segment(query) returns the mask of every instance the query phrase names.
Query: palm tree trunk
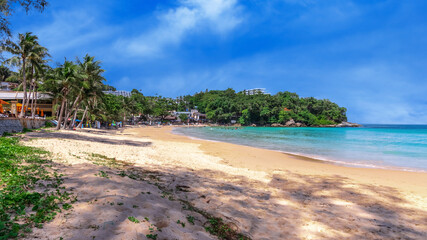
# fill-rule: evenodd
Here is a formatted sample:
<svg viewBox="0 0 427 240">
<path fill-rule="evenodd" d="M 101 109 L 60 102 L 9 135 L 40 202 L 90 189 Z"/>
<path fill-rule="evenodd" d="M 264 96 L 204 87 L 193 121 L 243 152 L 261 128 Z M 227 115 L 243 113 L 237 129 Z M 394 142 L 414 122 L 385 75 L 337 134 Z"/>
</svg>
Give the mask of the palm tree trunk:
<svg viewBox="0 0 427 240">
<path fill-rule="evenodd" d="M 23 88 L 24 94 L 23 98 L 21 111 L 19 115 L 19 118 L 23 118 L 25 113 L 25 102 L 27 98 L 27 92 L 26 83 L 27 85 L 26 78 L 25 70 L 26 66 L 26 58 L 24 57 L 22 58 L 23 64 Z"/>
<path fill-rule="evenodd" d="M 36 110 L 35 107 L 35 102 L 36 96 L 35 98 L 35 93 L 36 85 L 35 87 L 36 82 L 34 80 L 33 83 L 32 96 L 31 105 L 31 109 L 32 119 L 36 118 L 35 117 Z"/>
<path fill-rule="evenodd" d="M 59 119 L 60 107 L 60 105 L 57 105 L 56 112 L 56 119 Z"/>
<path fill-rule="evenodd" d="M 77 128 L 81 128 L 82 125 L 88 110 L 88 106 L 86 106 L 85 110 L 82 117 L 81 121 L 77 127 Z"/>
<path fill-rule="evenodd" d="M 27 108 L 28 111 L 28 108 L 31 97 L 32 88 L 32 84 L 30 81 L 30 86 L 28 91 L 26 92 L 28 93 L 26 103 L 25 101 L 25 105 Z"/>
<path fill-rule="evenodd" d="M 65 106 L 64 113 L 65 117 L 64 122 L 62 129 L 65 129 L 67 124 L 69 115 L 68 106 L 69 105 L 67 100 L 66 102 L 65 100 Z"/>
<path fill-rule="evenodd" d="M 69 128 L 72 129 L 75 123 L 79 107 L 80 107 L 80 103 L 79 102 L 74 112 L 74 114 L 70 125 Z"/>
<path fill-rule="evenodd" d="M 61 107 L 58 120 L 58 124 L 56 128 L 56 130 L 59 130 L 61 126 L 61 121 L 62 123 L 63 116 L 65 105 L 66 98 L 64 97 L 61 104 Z"/>
<path fill-rule="evenodd" d="M 30 100 L 33 101 L 34 96 L 33 93 L 35 87 L 34 70 L 34 66 L 31 66 L 31 74 L 32 78 L 29 84 L 30 86 L 29 93 L 28 93 L 26 106 L 30 106 Z M 32 101 L 31 104 L 31 117 L 33 114 L 33 109 L 32 107 L 33 103 Z"/>
<path fill-rule="evenodd" d="M 78 107 L 76 108 L 77 103 L 79 106 L 80 104 L 80 102 L 78 102 L 80 98 L 80 95 L 78 95 L 73 104 L 70 110 L 70 111 L 67 115 L 67 120 L 68 118 L 71 114 L 71 113 L 76 112 L 77 114 Z M 70 127 L 73 125 L 71 125 L 71 121 L 70 124 L 68 127 L 72 128 Z"/>
<path fill-rule="evenodd" d="M 36 113 L 37 106 L 38 94 L 38 90 L 36 87 L 35 95 L 36 93 L 36 97 L 34 103 L 34 110 Z"/>
</svg>

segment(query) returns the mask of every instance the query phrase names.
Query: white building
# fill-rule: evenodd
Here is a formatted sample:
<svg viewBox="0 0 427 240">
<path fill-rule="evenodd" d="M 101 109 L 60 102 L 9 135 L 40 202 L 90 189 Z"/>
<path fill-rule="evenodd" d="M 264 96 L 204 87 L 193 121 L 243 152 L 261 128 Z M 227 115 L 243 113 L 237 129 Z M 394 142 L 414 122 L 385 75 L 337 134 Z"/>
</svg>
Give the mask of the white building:
<svg viewBox="0 0 427 240">
<path fill-rule="evenodd" d="M 108 91 L 103 91 L 103 93 L 108 94 L 110 94 L 118 96 L 130 97 L 132 95 L 131 92 L 127 91 L 120 90 L 118 91 L 114 91 L 110 90 Z"/>
<path fill-rule="evenodd" d="M 176 118 L 180 120 L 179 117 L 179 115 L 183 114 L 187 115 L 188 119 L 192 120 L 197 122 L 206 120 L 206 114 L 199 113 L 197 109 L 193 109 L 189 112 L 178 112 L 176 111 L 172 112 L 172 115 L 176 117 Z"/>
<path fill-rule="evenodd" d="M 256 88 L 252 89 L 244 90 L 242 92 L 246 95 L 250 95 L 263 94 L 267 94 L 266 91 L 266 89 L 264 88 Z"/>
<path fill-rule="evenodd" d="M 11 91 L 18 86 L 18 84 L 9 82 L 0 82 L 0 90 L 3 91 Z"/>
</svg>

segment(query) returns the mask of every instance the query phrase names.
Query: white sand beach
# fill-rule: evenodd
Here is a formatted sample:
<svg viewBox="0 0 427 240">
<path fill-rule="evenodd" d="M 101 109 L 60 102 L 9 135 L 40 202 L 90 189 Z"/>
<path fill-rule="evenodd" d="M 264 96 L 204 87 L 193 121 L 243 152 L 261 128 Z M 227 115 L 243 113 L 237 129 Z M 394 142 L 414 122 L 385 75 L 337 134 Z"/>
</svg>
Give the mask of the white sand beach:
<svg viewBox="0 0 427 240">
<path fill-rule="evenodd" d="M 118 131 L 89 130 L 27 133 L 24 144 L 28 146 L 40 147 L 50 151 L 55 162 L 55 168 L 65 175 L 64 186 L 78 197 L 71 210 L 62 212 L 51 222 L 45 224 L 43 229 L 37 229 L 27 238 L 35 239 L 146 239 L 149 234 L 157 234 L 157 239 L 218 239 L 204 229 L 210 225 L 206 216 L 188 208 L 188 204 L 212 216 L 222 218 L 230 228 L 253 239 L 427 239 L 427 173 L 343 167 L 272 151 L 224 143 L 203 141 L 171 134 L 171 127 L 136 127 Z M 95 165 L 100 162 L 114 160 L 121 167 Z M 132 215 L 141 222 L 135 223 L 129 220 Z M 194 217 L 194 226 L 188 219 Z"/>
</svg>

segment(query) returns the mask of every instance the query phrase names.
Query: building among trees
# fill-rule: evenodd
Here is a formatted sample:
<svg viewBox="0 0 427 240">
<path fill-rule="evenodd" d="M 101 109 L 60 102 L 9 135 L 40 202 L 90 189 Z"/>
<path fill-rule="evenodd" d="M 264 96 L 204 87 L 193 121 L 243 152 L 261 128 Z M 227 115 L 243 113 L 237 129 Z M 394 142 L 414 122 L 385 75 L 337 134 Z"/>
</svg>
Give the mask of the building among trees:
<svg viewBox="0 0 427 240">
<path fill-rule="evenodd" d="M 266 91 L 266 89 L 264 88 L 252 88 L 254 89 L 243 90 L 242 92 L 246 95 L 250 95 L 263 94 L 267 94 Z"/>
</svg>

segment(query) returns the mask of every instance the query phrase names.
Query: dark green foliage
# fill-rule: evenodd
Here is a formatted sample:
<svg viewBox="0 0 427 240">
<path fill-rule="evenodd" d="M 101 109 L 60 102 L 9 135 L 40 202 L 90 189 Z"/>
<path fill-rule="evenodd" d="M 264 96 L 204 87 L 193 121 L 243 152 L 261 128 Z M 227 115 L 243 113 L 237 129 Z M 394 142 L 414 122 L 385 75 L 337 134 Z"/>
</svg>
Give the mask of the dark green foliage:
<svg viewBox="0 0 427 240">
<path fill-rule="evenodd" d="M 189 215 L 187 217 L 187 221 L 193 225 L 196 224 L 194 223 L 195 219 L 193 216 Z"/>
<path fill-rule="evenodd" d="M 0 65 L 0 80 L 1 82 L 5 82 L 6 80 L 7 79 L 12 76 L 13 72 L 7 67 L 3 65 Z"/>
<path fill-rule="evenodd" d="M 274 95 L 264 94 L 246 95 L 242 92 L 236 93 L 233 89 L 208 91 L 179 97 L 175 100 L 161 97 L 147 97 L 138 91 L 133 89 L 131 97 L 125 97 L 110 95 L 106 95 L 103 100 L 106 113 L 107 119 L 121 118 L 125 115 L 142 115 L 144 119 L 149 119 L 149 116 L 162 120 L 174 110 L 181 111 L 198 108 L 199 112 L 206 114 L 208 120 L 214 123 L 227 124 L 233 120 L 243 125 L 249 125 L 253 124 L 264 125 L 276 123 L 283 124 L 292 119 L 297 122 L 310 126 L 327 125 L 340 123 L 347 120 L 346 113 L 346 108 L 341 107 L 327 99 L 301 98 L 295 93 L 285 92 L 280 92 Z M 188 116 L 180 115 L 181 120 L 186 121 Z"/>
<path fill-rule="evenodd" d="M 238 233 L 228 224 L 224 223 L 222 219 L 213 217 L 209 218 L 207 223 L 205 223 L 205 230 L 211 234 L 214 235 L 218 236 L 219 239 L 239 239 L 246 240 L 250 238 Z"/>
<path fill-rule="evenodd" d="M 70 199 L 70 194 L 59 189 L 62 182 L 61 176 L 53 172 L 46 170 L 49 168 L 48 161 L 44 158 L 47 153 L 43 151 L 29 147 L 18 145 L 18 138 L 0 138 L 0 240 L 16 237 L 24 232 L 31 232 L 31 227 L 37 227 L 42 228 L 42 223 L 52 220 L 61 209 L 59 204 L 62 204 L 63 209 L 68 209 L 72 206 L 63 203 Z M 37 187 L 46 189 L 42 192 L 35 192 L 33 188 Z M 44 184 L 38 182 L 43 179 Z M 32 211 L 31 215 L 27 212 Z"/>
<path fill-rule="evenodd" d="M 9 136 L 13 136 L 13 134 L 8 132 L 4 132 L 2 136 L 5 137 Z"/>
<path fill-rule="evenodd" d="M 117 89 L 115 87 L 105 84 L 103 84 L 101 90 L 104 91 L 116 91 Z"/>
<path fill-rule="evenodd" d="M 280 92 L 274 95 L 263 94 L 247 95 L 241 93 L 237 93 L 232 89 L 228 89 L 223 91 L 213 91 L 201 92 L 191 96 L 189 95 L 179 98 L 178 110 L 189 109 L 197 107 L 200 112 L 207 114 L 207 118 L 213 122 L 220 123 L 230 123 L 231 120 L 237 120 L 241 125 L 259 124 L 263 125 L 277 123 L 283 124 L 292 119 L 296 122 L 300 122 L 310 126 L 333 124 L 340 123 L 347 120 L 346 115 L 346 109 L 326 99 L 319 100 L 311 97 L 307 98 L 300 98 L 296 93 L 284 92 Z"/>
<path fill-rule="evenodd" d="M 50 128 L 55 126 L 54 125 L 52 122 L 48 121 L 46 121 L 45 126 L 46 128 Z"/>
<path fill-rule="evenodd" d="M 179 117 L 180 118 L 182 122 L 186 122 L 188 119 L 188 118 L 187 114 L 180 114 Z"/>
<path fill-rule="evenodd" d="M 33 131 L 32 129 L 24 128 L 23 127 L 22 133 L 34 132 Z"/>
<path fill-rule="evenodd" d="M 148 234 L 145 236 L 149 239 L 151 239 L 156 240 L 157 238 L 157 234 Z"/>
<path fill-rule="evenodd" d="M 185 223 L 179 220 L 178 219 L 177 224 L 179 224 L 183 227 L 185 227 Z"/>
</svg>

